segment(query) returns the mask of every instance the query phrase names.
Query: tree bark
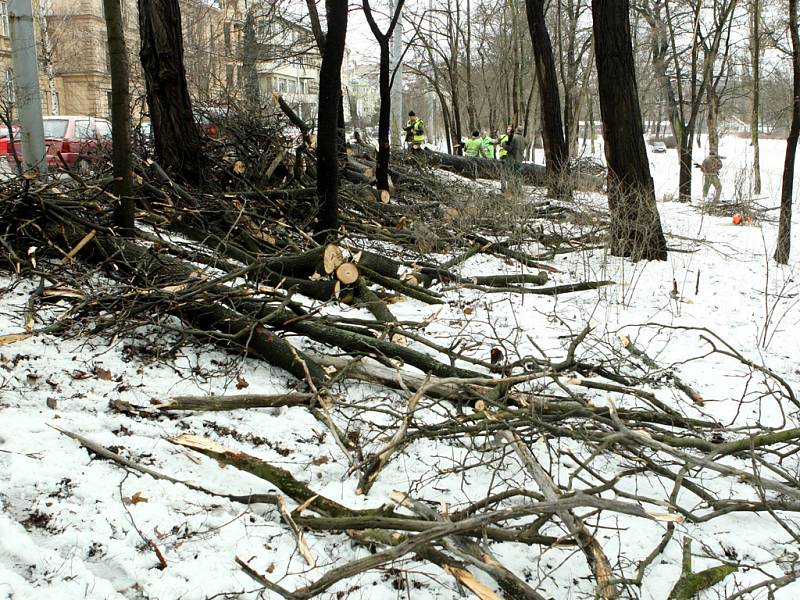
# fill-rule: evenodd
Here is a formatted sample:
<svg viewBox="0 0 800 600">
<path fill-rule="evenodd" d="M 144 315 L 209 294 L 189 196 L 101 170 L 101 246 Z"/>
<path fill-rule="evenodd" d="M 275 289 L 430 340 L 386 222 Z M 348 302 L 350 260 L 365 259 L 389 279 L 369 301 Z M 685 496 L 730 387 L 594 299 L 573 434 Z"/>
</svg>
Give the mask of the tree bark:
<svg viewBox="0 0 800 600">
<path fill-rule="evenodd" d="M 121 11 L 120 0 L 103 0 L 107 34 L 107 40 L 111 69 L 112 154 L 114 185 L 114 191 L 119 200 L 115 208 L 115 222 L 123 234 L 132 234 L 135 228 L 134 217 L 135 205 L 132 193 L 131 141 L 129 80 L 128 57 Z"/>
<path fill-rule="evenodd" d="M 787 264 L 789 259 L 791 247 L 791 227 L 795 164 L 798 140 L 800 136 L 800 33 L 798 29 L 798 0 L 789 0 L 789 26 L 792 45 L 793 91 L 792 118 L 787 144 L 784 166 L 781 197 L 781 205 L 777 246 L 774 257 L 777 263 Z"/>
<path fill-rule="evenodd" d="M 139 19 L 141 44 L 140 55 L 146 86 L 146 92 L 153 129 L 156 155 L 162 167 L 189 182 L 199 182 L 201 171 L 201 151 L 199 134 L 195 125 L 185 75 L 180 7 L 178 0 L 138 0 Z"/>
<path fill-rule="evenodd" d="M 752 0 L 751 9 L 751 19 L 750 44 L 752 75 L 751 104 L 751 143 L 753 147 L 753 194 L 761 194 L 760 148 L 759 143 L 760 85 L 760 71 L 761 49 L 760 38 L 761 0 Z"/>
<path fill-rule="evenodd" d="M 592 0 L 592 9 L 598 79 L 598 85 L 608 170 L 608 195 L 611 214 L 611 231 L 610 250 L 613 255 L 630 257 L 635 260 L 665 260 L 667 256 L 666 244 L 657 209 L 653 184 L 644 142 L 631 42 L 629 15 L 629 0 Z"/>
<path fill-rule="evenodd" d="M 255 19 L 251 8 L 247 13 L 244 25 L 244 31 L 242 49 L 242 63 L 244 79 L 244 90 L 246 103 L 249 107 L 256 108 L 260 107 L 260 90 L 257 69 L 257 51 L 258 46 L 255 29 Z"/>
<path fill-rule="evenodd" d="M 382 33 L 376 23 L 368 0 L 363 0 L 364 13 L 373 34 L 380 47 L 380 60 L 379 83 L 380 103 L 378 137 L 378 151 L 376 161 L 376 187 L 380 190 L 389 190 L 390 133 L 391 109 L 390 44 L 391 38 L 400 16 L 404 2 L 404 0 L 398 0 L 390 25 L 386 33 Z"/>
<path fill-rule="evenodd" d="M 50 34 L 49 24 L 47 18 L 51 8 L 46 0 L 39 0 L 39 23 L 42 49 L 41 58 L 47 78 L 48 86 L 49 111 L 51 115 L 59 115 L 59 105 L 56 81 L 55 70 L 53 64 L 53 56 L 54 52 L 53 45 Z"/>
<path fill-rule="evenodd" d="M 337 146 L 341 97 L 341 67 L 343 59 L 347 26 L 348 8 L 346 0 L 326 0 L 326 8 L 327 32 L 325 36 L 319 80 L 317 163 L 317 191 L 319 206 L 319 213 L 315 228 L 315 238 L 321 242 L 334 235 L 338 227 L 338 183 L 339 177 L 337 155 Z"/>
<path fill-rule="evenodd" d="M 709 85 L 707 89 L 707 117 L 706 121 L 708 138 L 709 152 L 718 153 L 719 149 L 718 121 L 719 113 L 719 97 L 713 85 Z"/>
<path fill-rule="evenodd" d="M 537 80 L 540 97 L 543 127 L 543 141 L 546 166 L 549 180 L 548 185 L 550 195 L 561 196 L 568 192 L 564 187 L 563 174 L 569 159 L 569 151 L 564 136 L 561 114 L 558 83 L 551 41 L 546 26 L 544 14 L 544 0 L 527 0 L 527 17 L 533 46 Z"/>
</svg>

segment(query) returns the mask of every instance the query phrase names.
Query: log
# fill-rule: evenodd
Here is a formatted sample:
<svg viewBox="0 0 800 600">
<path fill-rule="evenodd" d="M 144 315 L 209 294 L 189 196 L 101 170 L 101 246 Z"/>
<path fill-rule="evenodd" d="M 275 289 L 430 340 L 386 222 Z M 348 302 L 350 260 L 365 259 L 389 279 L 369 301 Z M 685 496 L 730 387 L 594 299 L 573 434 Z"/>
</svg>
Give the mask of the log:
<svg viewBox="0 0 800 600">
<path fill-rule="evenodd" d="M 392 511 L 372 510 L 354 511 L 330 499 L 313 492 L 307 485 L 299 481 L 288 471 L 248 454 L 228 449 L 211 440 L 188 434 L 184 434 L 175 438 L 168 438 L 171 443 L 192 449 L 213 458 L 222 463 L 252 474 L 270 483 L 299 504 L 303 505 L 323 516 L 342 517 L 357 515 L 368 516 L 389 516 Z"/>
<path fill-rule="evenodd" d="M 323 253 L 323 268 L 325 273 L 329 275 L 338 269 L 345 261 L 341 249 L 337 246 L 333 244 L 329 244 L 325 246 Z"/>
<path fill-rule="evenodd" d="M 428 304 L 443 304 L 444 302 L 439 294 L 423 288 L 389 277 L 384 276 L 361 264 L 361 271 L 365 277 L 378 284 L 388 289 L 392 289 L 400 293 Z"/>
<path fill-rule="evenodd" d="M 336 267 L 336 278 L 343 284 L 350 285 L 356 282 L 359 277 L 359 272 L 358 267 L 353 263 L 349 262 L 345 262 Z"/>
<path fill-rule="evenodd" d="M 425 149 L 424 151 L 430 160 L 458 173 L 473 178 L 501 180 L 504 176 L 504 165 L 502 161 L 480 158 L 473 158 L 447 154 Z M 522 176 L 525 183 L 532 185 L 545 185 L 547 177 L 545 166 L 529 163 L 523 163 L 521 167 Z"/>
<path fill-rule="evenodd" d="M 210 395 L 206 396 L 177 396 L 154 406 L 161 411 L 224 411 L 240 409 L 309 406 L 314 395 L 308 394 L 293 393 L 276 395 L 244 394 L 229 396 Z"/>
<path fill-rule="evenodd" d="M 327 378 L 325 371 L 301 352 L 290 345 L 285 339 L 269 329 L 257 325 L 256 321 L 218 304 L 210 303 L 178 306 L 170 312 L 207 333 L 216 343 L 225 347 L 232 346 L 240 350 L 246 350 L 271 364 L 287 371 L 303 382 L 310 376 L 315 385 L 323 385 Z M 214 330 L 230 336 L 220 339 L 213 335 Z"/>
<path fill-rule="evenodd" d="M 379 321 L 383 323 L 396 323 L 397 319 L 382 300 L 372 290 L 371 291 L 362 276 L 360 277 L 356 287 L 356 291 L 359 298 L 363 303 L 364 307 Z"/>
<path fill-rule="evenodd" d="M 370 166 L 360 162 L 354 158 L 350 157 L 347 162 L 347 168 L 357 172 L 368 178 L 373 179 L 375 178 L 375 173 L 374 168 Z"/>
<path fill-rule="evenodd" d="M 399 359 L 423 372 L 446 378 L 450 377 L 486 379 L 486 375 L 481 373 L 443 363 L 425 353 L 363 334 L 331 326 L 309 319 L 300 319 L 287 311 L 277 315 L 269 324 L 274 328 L 290 331 L 304 335 L 316 341 L 340 348 L 346 351 L 373 354 L 381 354 L 386 357 Z"/>
<path fill-rule="evenodd" d="M 475 179 L 486 179 L 501 180 L 504 176 L 504 168 L 503 161 L 480 158 L 463 157 L 434 151 L 426 148 L 424 152 L 430 161 L 462 175 Z M 545 166 L 532 163 L 522 163 L 521 172 L 524 183 L 529 185 L 542 186 L 546 185 L 548 177 Z M 584 173 L 580 173 L 574 180 L 579 189 L 593 191 L 604 188 L 605 178 Z"/>
</svg>

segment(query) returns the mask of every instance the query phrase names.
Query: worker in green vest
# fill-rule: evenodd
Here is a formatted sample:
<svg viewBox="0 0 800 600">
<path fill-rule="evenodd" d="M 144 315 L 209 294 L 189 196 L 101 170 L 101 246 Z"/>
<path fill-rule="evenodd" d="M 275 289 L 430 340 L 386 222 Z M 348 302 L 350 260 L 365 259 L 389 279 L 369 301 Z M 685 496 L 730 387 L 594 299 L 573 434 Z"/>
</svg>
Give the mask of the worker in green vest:
<svg viewBox="0 0 800 600">
<path fill-rule="evenodd" d="M 500 160 L 504 160 L 508 153 L 508 151 L 503 144 L 507 144 L 509 140 L 509 134 L 512 129 L 510 125 L 505 132 L 498 140 L 499 149 L 498 153 L 498 157 Z"/>
<path fill-rule="evenodd" d="M 410 111 L 408 114 L 409 118 L 405 128 L 406 136 L 406 141 L 409 147 L 413 150 L 420 150 L 425 141 L 424 122 L 417 117 L 414 111 Z"/>
<path fill-rule="evenodd" d="M 495 145 L 497 144 L 497 140 L 493 136 L 489 136 L 484 130 L 481 134 L 481 157 L 489 159 L 494 159 L 495 153 Z"/>
<path fill-rule="evenodd" d="M 465 156 L 475 158 L 481 156 L 483 143 L 478 130 L 474 130 L 470 138 L 464 142 L 464 150 Z"/>
</svg>

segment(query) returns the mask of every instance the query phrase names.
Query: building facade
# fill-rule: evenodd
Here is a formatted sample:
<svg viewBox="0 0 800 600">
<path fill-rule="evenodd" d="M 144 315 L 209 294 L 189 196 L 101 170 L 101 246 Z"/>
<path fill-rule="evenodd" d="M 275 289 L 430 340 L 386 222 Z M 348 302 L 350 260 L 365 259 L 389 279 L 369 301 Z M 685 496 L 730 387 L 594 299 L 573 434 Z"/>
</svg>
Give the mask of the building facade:
<svg viewBox="0 0 800 600">
<path fill-rule="evenodd" d="M 33 0 L 35 34 L 39 58 L 43 114 L 74 114 L 109 118 L 111 101 L 111 66 L 108 54 L 103 0 Z M 184 52 L 187 81 L 194 102 L 201 106 L 212 106 L 238 92 L 240 19 L 237 0 L 222 0 L 213 6 L 201 0 L 181 0 Z M 120 0 L 128 50 L 132 105 L 135 115 L 146 112 L 145 87 L 138 55 L 139 41 L 137 0 Z M 2 81 L 0 104 L 13 103 L 13 70 L 11 58 L 7 0 L 0 0 L 0 74 Z"/>
<path fill-rule="evenodd" d="M 310 121 L 316 118 L 318 101 L 318 83 L 321 58 L 311 30 L 288 18 L 272 14 L 259 14 L 254 17 L 256 49 L 256 67 L 259 91 L 263 104 L 274 94 L 281 95 L 304 120 Z"/>
</svg>

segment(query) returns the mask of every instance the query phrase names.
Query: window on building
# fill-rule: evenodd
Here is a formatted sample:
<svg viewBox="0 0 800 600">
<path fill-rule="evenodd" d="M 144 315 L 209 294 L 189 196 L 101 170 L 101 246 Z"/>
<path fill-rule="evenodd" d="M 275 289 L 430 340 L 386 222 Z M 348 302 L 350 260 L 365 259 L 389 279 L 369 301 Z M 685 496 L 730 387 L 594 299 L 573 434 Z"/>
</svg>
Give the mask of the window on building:
<svg viewBox="0 0 800 600">
<path fill-rule="evenodd" d="M 10 33 L 8 11 L 8 4 L 7 0 L 0 0 L 0 36 L 9 37 Z"/>
<path fill-rule="evenodd" d="M 231 28 L 230 23 L 226 22 L 224 25 L 224 38 L 225 48 L 228 53 L 230 53 L 232 48 L 231 47 Z"/>
<path fill-rule="evenodd" d="M 231 90 L 233 88 L 234 80 L 234 66 L 229 63 L 226 67 L 226 85 L 228 90 Z"/>
<path fill-rule="evenodd" d="M 6 98 L 9 102 L 14 103 L 15 99 L 14 76 L 12 68 L 7 68 L 5 75 L 4 91 L 3 91 Z"/>
</svg>

